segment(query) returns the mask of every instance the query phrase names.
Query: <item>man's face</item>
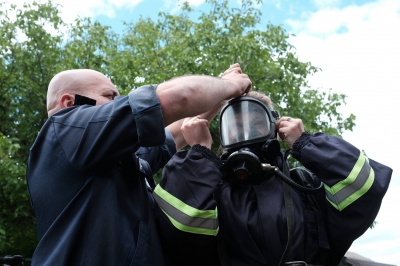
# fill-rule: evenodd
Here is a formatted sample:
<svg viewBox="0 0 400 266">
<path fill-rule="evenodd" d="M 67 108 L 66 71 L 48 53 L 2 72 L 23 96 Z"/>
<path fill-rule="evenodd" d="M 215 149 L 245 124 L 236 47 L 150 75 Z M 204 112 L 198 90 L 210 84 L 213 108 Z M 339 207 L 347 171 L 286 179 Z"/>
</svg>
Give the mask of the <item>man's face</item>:
<svg viewBox="0 0 400 266">
<path fill-rule="evenodd" d="M 247 116 L 235 115 L 235 121 L 234 126 L 231 127 L 229 133 L 230 143 L 234 143 L 243 140 L 247 140 L 254 139 L 259 137 L 264 136 L 269 133 L 269 125 L 263 114 L 254 112 Z"/>
<path fill-rule="evenodd" d="M 95 74 L 89 76 L 84 83 L 84 90 L 82 91 L 82 95 L 96 100 L 96 105 L 101 105 L 113 100 L 115 97 L 120 95 L 117 89 L 113 83 L 105 76 L 101 74 Z"/>
<path fill-rule="evenodd" d="M 254 138 L 267 135 L 268 134 L 270 129 L 269 128 L 269 120 L 266 120 L 266 118 L 265 113 L 253 113 L 251 116 L 251 121 L 252 127 L 250 135 L 250 138 Z"/>
</svg>

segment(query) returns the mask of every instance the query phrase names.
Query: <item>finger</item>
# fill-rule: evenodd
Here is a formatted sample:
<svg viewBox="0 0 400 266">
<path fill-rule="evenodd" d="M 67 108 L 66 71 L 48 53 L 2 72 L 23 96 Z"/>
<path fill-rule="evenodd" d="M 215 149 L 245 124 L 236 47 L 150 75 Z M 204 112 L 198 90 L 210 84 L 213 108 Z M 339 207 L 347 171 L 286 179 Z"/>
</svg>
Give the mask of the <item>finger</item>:
<svg viewBox="0 0 400 266">
<path fill-rule="evenodd" d="M 224 73 L 229 73 L 236 70 L 240 70 L 241 73 L 241 68 L 239 64 L 237 63 L 235 63 L 231 65 L 230 66 Z"/>
<path fill-rule="evenodd" d="M 199 118 L 194 121 L 197 123 L 201 123 L 207 126 L 208 128 L 209 124 L 209 121 L 207 119 Z"/>
<path fill-rule="evenodd" d="M 197 124 L 199 123 L 203 123 L 208 126 L 209 125 L 209 121 L 206 119 L 202 118 L 199 116 L 195 116 L 190 118 L 186 118 L 185 117 L 184 123 L 186 124 L 189 123 Z M 186 120 L 187 119 L 187 122 Z M 186 121 L 186 123 L 185 122 Z"/>
<path fill-rule="evenodd" d="M 189 122 L 191 118 L 189 117 L 185 118 L 184 119 L 182 125 L 185 124 Z"/>
<path fill-rule="evenodd" d="M 247 87 L 244 93 L 245 96 L 248 92 L 250 92 L 252 87 L 252 83 L 250 80 L 250 83 Z"/>
<path fill-rule="evenodd" d="M 234 67 L 236 68 L 231 68 L 225 71 L 222 76 L 223 77 L 229 74 L 234 73 L 242 74 L 242 70 L 238 67 Z"/>
<path fill-rule="evenodd" d="M 280 118 L 277 122 L 277 124 L 276 122 L 278 128 L 279 128 L 283 126 L 288 124 L 286 123 L 294 120 L 290 117 L 284 116 Z"/>
<path fill-rule="evenodd" d="M 199 116 L 194 116 L 194 118 L 193 116 L 191 120 L 194 121 L 198 121 L 199 120 Z"/>
<path fill-rule="evenodd" d="M 284 116 L 280 118 L 280 121 L 291 121 L 292 119 L 293 118 L 286 116 Z"/>
<path fill-rule="evenodd" d="M 284 141 L 287 137 L 288 136 L 284 133 L 279 133 L 279 135 L 280 139 Z"/>
<path fill-rule="evenodd" d="M 240 65 L 237 63 L 235 63 L 231 65 L 230 66 L 227 70 L 230 70 L 234 68 L 240 68 Z"/>
</svg>

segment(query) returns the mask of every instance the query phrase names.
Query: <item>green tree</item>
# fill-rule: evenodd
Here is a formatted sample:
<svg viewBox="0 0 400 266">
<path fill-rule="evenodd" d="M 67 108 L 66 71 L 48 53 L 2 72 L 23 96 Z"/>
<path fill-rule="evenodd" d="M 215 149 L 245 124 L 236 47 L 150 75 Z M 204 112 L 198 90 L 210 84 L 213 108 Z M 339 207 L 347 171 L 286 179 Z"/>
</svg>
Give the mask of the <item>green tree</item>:
<svg viewBox="0 0 400 266">
<path fill-rule="evenodd" d="M 52 35 L 44 29 L 50 26 L 56 29 L 62 22 L 57 16 L 57 10 L 49 3 L 41 5 L 33 3 L 24 5 L 23 9 L 17 9 L 15 5 L 11 5 L 8 9 L 3 9 L 4 4 L 0 4 L 1 9 L 0 14 L 0 47 L 0 121 L 0 202 L 1 206 L 0 231 L 0 254 L 10 254 L 21 253 L 26 256 L 30 257 L 37 241 L 37 233 L 34 224 L 34 216 L 30 203 L 25 178 L 25 167 L 29 149 L 46 118 L 45 100 L 46 88 L 60 52 L 60 37 Z"/>
<path fill-rule="evenodd" d="M 355 116 L 343 117 L 336 109 L 345 103 L 346 95 L 309 88 L 306 78 L 320 70 L 310 63 L 299 61 L 294 48 L 288 41 L 290 35 L 280 26 L 260 24 L 261 12 L 253 6 L 260 1 L 245 0 L 240 8 L 231 8 L 228 1 L 207 0 L 207 11 L 202 12 L 196 19 L 192 19 L 194 11 L 186 2 L 177 16 L 161 12 L 156 20 L 146 18 L 125 22 L 126 29 L 120 34 L 114 33 L 110 27 L 88 18 L 76 19 L 75 23 L 65 23 L 60 17 L 60 7 L 50 1 L 44 4 L 28 3 L 19 9 L 14 5 L 8 6 L 0 3 L 0 160 L 0 254 L 20 254 L 26 257 L 31 257 L 37 241 L 37 235 L 34 214 L 30 204 L 25 178 L 25 169 L 30 147 L 47 117 L 45 100 L 47 87 L 51 77 L 62 70 L 74 68 L 90 68 L 100 71 L 109 76 L 124 95 L 134 88 L 145 84 L 162 82 L 175 76 L 189 74 L 204 74 L 218 76 L 233 63 L 238 62 L 253 81 L 253 89 L 264 92 L 271 97 L 281 114 L 303 118 L 306 129 L 311 132 L 322 131 L 340 136 L 344 130 L 353 130 Z M 218 125 L 214 120 L 211 127 L 216 149 L 219 144 Z"/>
<path fill-rule="evenodd" d="M 157 22 L 150 19 L 141 19 L 136 23 L 127 23 L 128 29 L 122 38 L 123 44 L 123 50 L 118 54 L 122 57 L 116 61 L 122 61 L 124 68 L 118 69 L 117 73 L 131 72 L 126 78 L 142 77 L 148 82 L 156 83 L 161 82 L 173 76 L 193 73 L 219 75 L 232 63 L 238 62 L 253 81 L 253 89 L 263 92 L 270 96 L 276 104 L 275 108 L 285 115 L 304 118 L 305 127 L 311 132 L 322 131 L 340 136 L 344 130 L 352 130 L 355 117 L 351 115 L 345 118 L 337 111 L 337 107 L 345 104 L 346 95 L 310 89 L 306 78 L 320 70 L 307 62 L 298 61 L 294 48 L 288 41 L 290 36 L 279 26 L 269 25 L 259 25 L 261 14 L 259 10 L 253 7 L 253 2 L 259 1 L 244 1 L 241 8 L 228 8 L 228 1 L 209 0 L 210 11 L 201 13 L 197 22 L 190 19 L 190 14 L 194 11 L 185 3 L 179 15 L 160 13 Z M 212 125 L 212 130 L 216 147 L 219 143 L 217 125 L 215 121 Z M 140 85 L 132 81 L 133 87 Z"/>
</svg>

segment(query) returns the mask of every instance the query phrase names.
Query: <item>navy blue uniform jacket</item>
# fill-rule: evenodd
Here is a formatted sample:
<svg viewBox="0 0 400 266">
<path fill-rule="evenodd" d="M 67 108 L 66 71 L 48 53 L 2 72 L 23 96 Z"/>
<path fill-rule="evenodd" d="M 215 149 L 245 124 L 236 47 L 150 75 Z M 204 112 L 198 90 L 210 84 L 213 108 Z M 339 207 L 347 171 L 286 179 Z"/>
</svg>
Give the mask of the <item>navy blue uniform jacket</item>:
<svg viewBox="0 0 400 266">
<path fill-rule="evenodd" d="M 145 86 L 132 91 L 129 96 L 118 97 L 113 101 L 100 106 L 75 106 L 61 110 L 48 119 L 44 125 L 31 149 L 27 170 L 27 182 L 37 221 L 39 242 L 32 259 L 32 265 L 164 265 L 164 259 L 154 219 L 154 202 L 148 192 L 146 181 L 140 173 L 137 157 L 133 154 L 142 146 L 155 146 L 165 144 L 165 135 L 161 108 L 155 93 L 156 86 Z"/>
<path fill-rule="evenodd" d="M 196 144 L 188 151 L 181 151 L 174 155 L 164 168 L 162 180 L 153 193 L 159 205 L 163 240 L 171 265 L 218 265 L 239 266 L 278 265 L 286 247 L 288 238 L 287 218 L 283 193 L 283 181 L 273 173 L 266 173 L 261 184 L 234 184 L 230 182 L 221 182 L 220 161 L 209 149 Z M 337 265 L 354 240 L 363 234 L 374 221 L 388 187 L 392 172 L 390 168 L 368 158 L 364 153 L 343 139 L 321 133 L 312 135 L 304 134 L 295 144 L 293 155 L 307 168 L 313 172 L 324 184 L 324 189 L 313 198 L 318 202 L 318 209 L 299 191 L 291 190 L 294 207 L 294 219 L 293 240 L 289 246 L 286 261 L 303 261 L 316 265 Z"/>
</svg>

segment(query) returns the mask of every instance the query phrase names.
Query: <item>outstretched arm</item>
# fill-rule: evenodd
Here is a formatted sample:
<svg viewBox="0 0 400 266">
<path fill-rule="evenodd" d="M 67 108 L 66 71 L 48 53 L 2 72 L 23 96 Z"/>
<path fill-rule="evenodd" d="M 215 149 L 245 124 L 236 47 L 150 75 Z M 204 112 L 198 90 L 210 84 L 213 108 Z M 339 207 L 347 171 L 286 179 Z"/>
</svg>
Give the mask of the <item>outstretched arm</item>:
<svg viewBox="0 0 400 266">
<path fill-rule="evenodd" d="M 176 144 L 176 150 L 178 151 L 180 150 L 188 144 L 182 134 L 181 127 L 183 123 L 184 119 L 181 119 L 168 125 L 167 128 L 171 133 L 173 137 Z M 225 100 L 218 103 L 211 109 L 206 112 L 199 115 L 198 114 L 198 118 L 202 119 L 206 119 L 210 124 L 212 120 L 213 120 L 220 110 L 222 106 L 226 103 L 226 100 Z M 230 77 L 228 74 L 235 72 L 237 73 L 241 73 L 240 65 L 236 64 L 232 64 L 223 74 L 222 79 L 229 79 Z"/>
<path fill-rule="evenodd" d="M 220 78 L 209 76 L 184 76 L 172 79 L 158 85 L 156 92 L 161 106 L 164 118 L 164 124 L 168 125 L 176 121 L 186 117 L 191 117 L 208 111 L 215 107 L 223 101 L 236 97 L 248 92 L 251 88 L 251 82 L 247 74 L 243 74 L 239 64 L 234 64 L 224 76 Z"/>
</svg>

